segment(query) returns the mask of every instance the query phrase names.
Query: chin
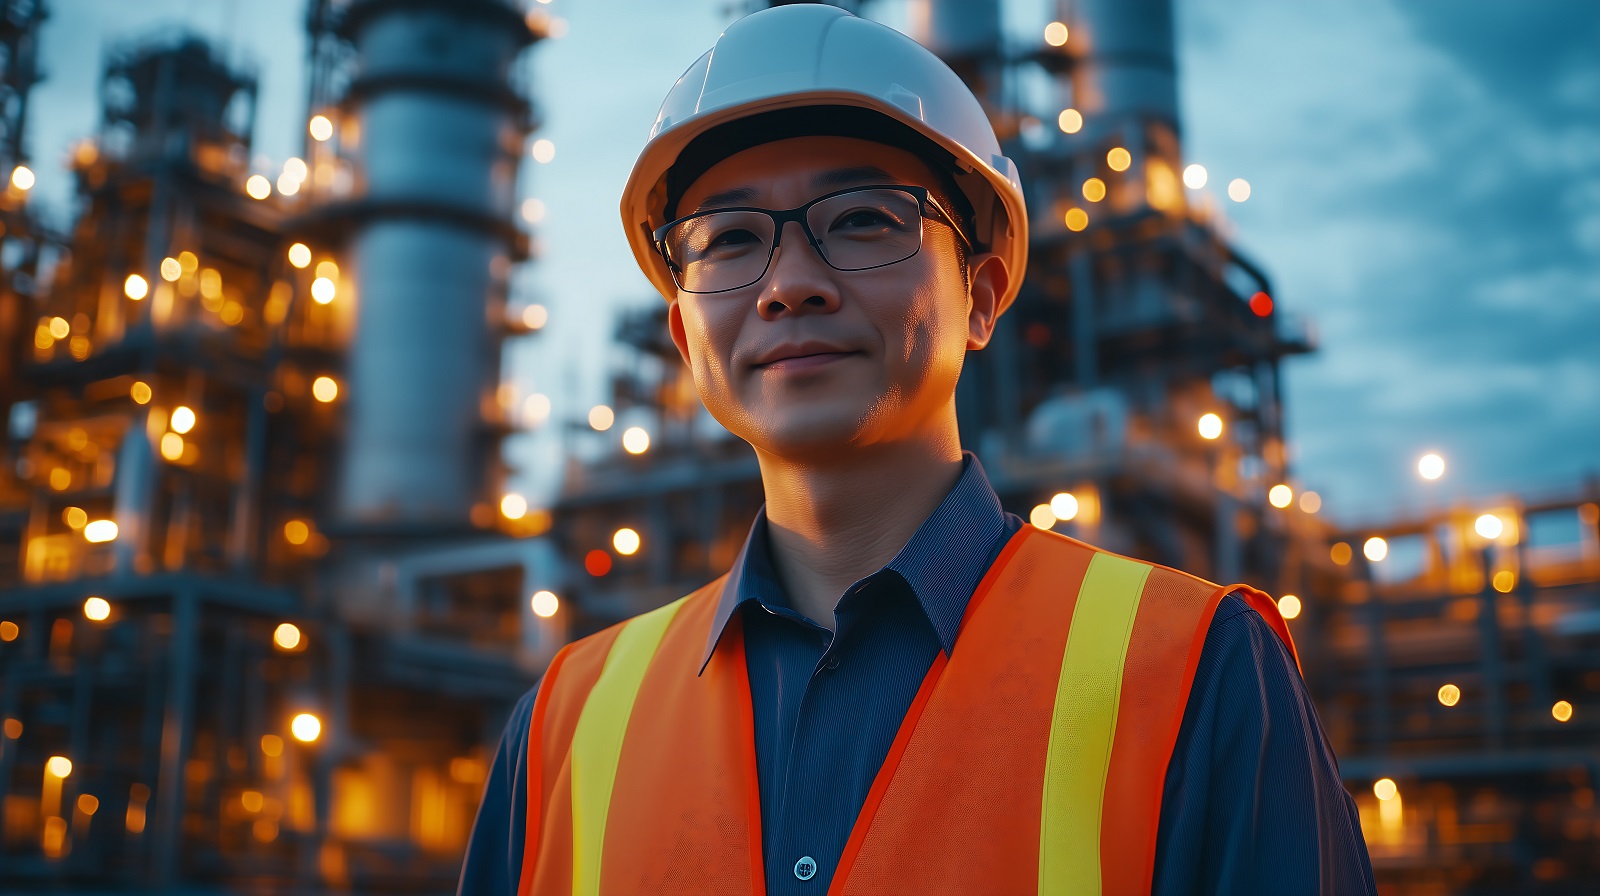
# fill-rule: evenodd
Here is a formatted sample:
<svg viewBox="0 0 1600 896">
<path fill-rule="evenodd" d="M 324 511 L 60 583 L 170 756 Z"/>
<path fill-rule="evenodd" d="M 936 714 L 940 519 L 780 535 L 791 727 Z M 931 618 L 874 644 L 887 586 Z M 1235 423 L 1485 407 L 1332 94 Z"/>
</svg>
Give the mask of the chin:
<svg viewBox="0 0 1600 896">
<path fill-rule="evenodd" d="M 802 460 L 808 458 L 837 459 L 840 451 L 847 451 L 860 446 L 871 440 L 873 414 L 857 402 L 843 403 L 830 403 L 799 407 L 789 406 L 772 415 L 752 414 L 746 418 L 748 425 L 735 433 L 744 438 L 760 451 L 788 459 Z"/>
</svg>

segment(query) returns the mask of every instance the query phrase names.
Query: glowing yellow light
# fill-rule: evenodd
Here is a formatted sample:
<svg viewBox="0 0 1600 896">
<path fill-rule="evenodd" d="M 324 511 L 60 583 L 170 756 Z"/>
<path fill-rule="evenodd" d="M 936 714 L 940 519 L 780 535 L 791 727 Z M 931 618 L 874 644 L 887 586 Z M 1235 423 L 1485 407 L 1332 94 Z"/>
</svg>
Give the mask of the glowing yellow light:
<svg viewBox="0 0 1600 896">
<path fill-rule="evenodd" d="M 1495 573 L 1492 580 L 1492 586 L 1497 592 L 1504 593 L 1509 593 L 1514 589 L 1516 582 L 1516 574 L 1509 570 L 1502 570 Z"/>
<path fill-rule="evenodd" d="M 1556 702 L 1553 706 L 1551 711 L 1554 718 L 1559 722 L 1565 723 L 1571 719 L 1574 711 L 1573 706 L 1569 701 L 1563 700 Z"/>
<path fill-rule="evenodd" d="M 589 412 L 588 417 L 589 424 L 595 431 L 606 431 L 614 424 L 615 418 L 614 412 L 608 405 L 595 405 Z"/>
<path fill-rule="evenodd" d="M 1385 539 L 1377 536 L 1372 536 L 1363 545 L 1363 554 L 1370 562 L 1381 562 L 1387 555 L 1387 543 Z"/>
<path fill-rule="evenodd" d="M 0 621 L 0 642 L 10 642 L 15 640 L 19 635 L 19 627 L 11 620 Z"/>
<path fill-rule="evenodd" d="M 54 317 L 50 319 L 48 326 L 50 334 L 56 339 L 65 339 L 70 333 L 70 324 L 66 319 L 59 317 Z"/>
<path fill-rule="evenodd" d="M 285 196 L 292 196 L 297 194 L 304 180 L 294 178 L 286 171 L 277 178 L 276 185 L 279 192 Z"/>
<path fill-rule="evenodd" d="M 1447 707 L 1451 707 L 1457 705 L 1461 696 L 1461 689 L 1456 685 L 1452 683 L 1447 683 L 1438 688 L 1437 697 L 1439 703 Z"/>
<path fill-rule="evenodd" d="M 182 276 L 182 268 L 180 262 L 175 257 L 165 257 L 160 264 L 159 271 L 162 279 L 169 282 L 175 282 Z"/>
<path fill-rule="evenodd" d="M 14 740 L 20 738 L 23 732 L 23 725 L 20 720 L 13 718 L 6 718 L 4 725 L 4 733 L 7 738 Z"/>
<path fill-rule="evenodd" d="M 1061 47 L 1068 41 L 1069 29 L 1065 24 L 1059 21 L 1052 21 L 1045 26 L 1044 33 L 1044 39 L 1047 44 L 1054 47 Z"/>
<path fill-rule="evenodd" d="M 1091 202 L 1097 202 L 1105 198 L 1107 191 L 1105 182 L 1099 178 L 1095 177 L 1091 177 L 1084 182 L 1082 186 L 1082 193 L 1085 199 Z"/>
<path fill-rule="evenodd" d="M 113 541 L 117 537 L 118 531 L 117 523 L 108 519 L 102 519 L 87 523 L 83 531 L 86 539 L 92 543 L 101 543 Z"/>
<path fill-rule="evenodd" d="M 647 451 L 650 445 L 650 437 L 648 432 L 641 427 L 633 426 L 625 430 L 622 437 L 622 445 L 628 453 L 638 455 Z"/>
<path fill-rule="evenodd" d="M 535 593 L 531 599 L 531 608 L 536 615 L 543 618 L 548 618 L 554 615 L 559 609 L 559 599 L 555 594 L 547 590 L 542 590 Z"/>
<path fill-rule="evenodd" d="M 319 114 L 309 119 L 308 130 L 313 139 L 319 142 L 325 142 L 333 136 L 333 124 L 327 116 Z"/>
<path fill-rule="evenodd" d="M 1079 502 L 1073 494 L 1066 492 L 1062 492 L 1053 496 L 1048 505 L 1054 517 L 1061 521 L 1069 521 L 1075 518 L 1079 511 Z"/>
<path fill-rule="evenodd" d="M 87 525 L 88 519 L 87 512 L 82 508 L 74 506 L 66 508 L 63 515 L 65 521 L 70 528 L 77 531 Z"/>
<path fill-rule="evenodd" d="M 318 278 L 336 279 L 339 275 L 339 269 L 337 263 L 331 259 L 327 259 L 318 263 L 315 269 L 315 276 Z"/>
<path fill-rule="evenodd" d="M 1277 602 L 1277 606 L 1284 619 L 1293 619 L 1298 617 L 1302 610 L 1302 602 L 1296 595 L 1288 594 L 1281 597 Z"/>
<path fill-rule="evenodd" d="M 1038 529 L 1051 529 L 1058 520 L 1048 503 L 1043 503 L 1034 506 L 1029 515 L 1029 522 Z"/>
<path fill-rule="evenodd" d="M 163 457 L 170 461 L 177 461 L 182 457 L 184 446 L 184 439 L 176 433 L 169 432 L 162 435 L 160 443 L 160 451 Z"/>
<path fill-rule="evenodd" d="M 1082 129 L 1084 122 L 1082 114 L 1074 108 L 1068 108 L 1061 111 L 1058 116 L 1058 126 L 1063 133 L 1073 134 L 1078 132 Z"/>
<path fill-rule="evenodd" d="M 339 389 L 337 382 L 332 377 L 325 376 L 319 376 L 313 381 L 312 388 L 313 397 L 319 402 L 328 403 L 336 399 Z"/>
<path fill-rule="evenodd" d="M 110 616 L 110 604 L 104 599 L 97 596 L 91 596 L 84 601 L 83 610 L 85 617 L 93 621 L 104 621 Z"/>
<path fill-rule="evenodd" d="M 283 747 L 283 741 L 278 735 L 268 734 L 262 737 L 260 743 L 263 754 L 270 757 L 276 757 L 281 755 Z"/>
<path fill-rule="evenodd" d="M 313 282 L 310 289 L 312 298 L 318 303 L 325 305 L 333 301 L 336 295 L 336 286 L 333 280 L 325 277 L 317 277 Z"/>
<path fill-rule="evenodd" d="M 46 764 L 47 773 L 54 777 L 64 779 L 71 774 L 73 767 L 71 760 L 64 756 L 56 755 L 50 757 Z"/>
<path fill-rule="evenodd" d="M 1204 439 L 1213 440 L 1219 438 L 1223 431 L 1223 422 L 1219 415 L 1212 413 L 1206 413 L 1199 418 L 1197 425 L 1198 432 Z"/>
<path fill-rule="evenodd" d="M 1314 514 L 1318 512 L 1322 505 L 1322 500 L 1319 494 L 1313 491 L 1302 492 L 1299 502 L 1300 510 L 1309 514 Z"/>
<path fill-rule="evenodd" d="M 1492 540 L 1500 537 L 1504 531 L 1504 523 L 1499 517 L 1493 514 L 1483 514 L 1476 519 L 1474 525 L 1475 532 L 1483 538 Z"/>
<path fill-rule="evenodd" d="M 287 255 L 289 261 L 296 269 L 304 269 L 310 264 L 312 255 L 309 247 L 305 243 L 296 242 L 289 247 Z"/>
<path fill-rule="evenodd" d="M 522 312 L 523 324 L 533 330 L 538 330 L 544 327 L 548 320 L 548 309 L 540 304 L 529 304 Z"/>
<path fill-rule="evenodd" d="M 245 191 L 252 199 L 263 200 L 270 195 L 272 187 L 271 182 L 264 176 L 257 174 L 249 177 L 246 182 Z"/>
<path fill-rule="evenodd" d="M 1251 192 L 1251 185 L 1245 180 L 1241 178 L 1237 178 L 1229 182 L 1227 189 L 1227 194 L 1233 201 L 1242 203 L 1249 199 Z"/>
<path fill-rule="evenodd" d="M 546 210 L 544 202 L 536 197 L 524 200 L 521 206 L 521 214 L 525 221 L 531 224 L 538 223 L 543 220 Z"/>
<path fill-rule="evenodd" d="M 1282 509 L 1289 507 L 1293 500 L 1292 488 L 1285 484 L 1279 484 L 1274 486 L 1269 490 L 1268 497 L 1269 503 L 1274 507 Z"/>
<path fill-rule="evenodd" d="M 283 174 L 291 178 L 296 181 L 302 181 L 308 176 L 308 169 L 306 164 L 302 159 L 295 157 L 291 157 L 285 161 L 283 168 Z"/>
<path fill-rule="evenodd" d="M 1113 147 L 1107 154 L 1107 164 L 1114 171 L 1126 171 L 1131 165 L 1131 153 L 1124 147 Z"/>
<path fill-rule="evenodd" d="M 1418 473 L 1421 477 L 1428 480 L 1438 480 L 1445 471 L 1445 462 L 1440 455 L 1433 453 L 1423 455 L 1418 461 L 1417 466 Z"/>
<path fill-rule="evenodd" d="M 1183 171 L 1182 179 L 1186 187 L 1193 189 L 1203 188 L 1207 182 L 1208 176 L 1206 168 L 1199 164 L 1189 164 Z"/>
<path fill-rule="evenodd" d="M 549 417 L 551 410 L 551 401 L 547 395 L 536 393 L 525 398 L 523 405 L 523 414 L 526 421 L 531 425 L 537 425 L 543 422 Z"/>
<path fill-rule="evenodd" d="M 1348 543 L 1340 542 L 1331 546 L 1330 551 L 1330 558 L 1335 564 L 1343 566 L 1348 564 L 1352 558 L 1352 548 Z"/>
<path fill-rule="evenodd" d="M 64 491 L 70 486 L 72 479 L 70 471 L 63 467 L 57 467 L 52 469 L 49 475 L 49 482 L 52 488 L 59 491 Z"/>
<path fill-rule="evenodd" d="M 544 138 L 540 138 L 533 143 L 531 150 L 532 157 L 539 163 L 548 163 L 552 161 L 555 155 L 555 147 L 552 141 Z"/>
<path fill-rule="evenodd" d="M 517 493 L 507 493 L 501 498 L 500 507 L 502 515 L 511 520 L 520 519 L 526 515 L 528 507 L 525 497 Z"/>
<path fill-rule="evenodd" d="M 35 173 L 25 165 L 19 165 L 12 171 L 10 181 L 13 186 L 22 191 L 30 190 L 36 183 Z"/>
<path fill-rule="evenodd" d="M 1064 222 L 1068 229 L 1074 232 L 1082 232 L 1088 225 L 1089 221 L 1087 212 L 1080 208 L 1071 208 L 1064 214 Z"/>
<path fill-rule="evenodd" d="M 322 728 L 320 720 L 316 715 L 309 713 L 299 713 L 292 718 L 290 727 L 292 735 L 298 740 L 305 743 L 310 743 L 316 741 L 320 735 Z"/>
<path fill-rule="evenodd" d="M 252 833 L 257 840 L 270 843 L 276 839 L 279 833 L 279 823 L 273 819 L 264 817 L 255 820 L 252 825 Z"/>
<path fill-rule="evenodd" d="M 170 424 L 173 431 L 182 434 L 188 433 L 194 426 L 197 420 L 195 412 L 187 406 L 179 406 L 173 411 Z"/>
<path fill-rule="evenodd" d="M 617 552 L 623 555 L 631 555 L 637 552 L 641 545 L 641 537 L 633 528 L 624 527 L 619 529 L 614 533 L 612 543 Z"/>
<path fill-rule="evenodd" d="M 284 622 L 276 627 L 273 638 L 275 644 L 279 649 L 287 651 L 292 650 L 300 645 L 302 638 L 299 628 L 292 623 Z"/>
<path fill-rule="evenodd" d="M 309 538 L 310 528 L 306 521 L 299 519 L 292 519 L 285 523 L 283 531 L 286 540 L 295 545 L 305 544 Z"/>
<path fill-rule="evenodd" d="M 254 813 L 259 812 L 262 808 L 264 804 L 264 797 L 259 791 L 251 790 L 246 790 L 241 793 L 241 805 L 247 812 Z"/>
<path fill-rule="evenodd" d="M 1375 794 L 1380 800 L 1387 801 L 1393 799 L 1398 793 L 1398 788 L 1396 783 L 1390 778 L 1382 778 L 1375 782 L 1373 789 Z"/>
<path fill-rule="evenodd" d="M 139 274 L 131 274 L 126 277 L 124 284 L 124 292 L 127 297 L 134 300 L 142 300 L 148 295 L 149 289 L 148 281 Z"/>
<path fill-rule="evenodd" d="M 85 793 L 80 795 L 77 801 L 77 809 L 85 815 L 92 816 L 97 810 L 99 806 L 99 799 L 93 795 Z"/>
</svg>

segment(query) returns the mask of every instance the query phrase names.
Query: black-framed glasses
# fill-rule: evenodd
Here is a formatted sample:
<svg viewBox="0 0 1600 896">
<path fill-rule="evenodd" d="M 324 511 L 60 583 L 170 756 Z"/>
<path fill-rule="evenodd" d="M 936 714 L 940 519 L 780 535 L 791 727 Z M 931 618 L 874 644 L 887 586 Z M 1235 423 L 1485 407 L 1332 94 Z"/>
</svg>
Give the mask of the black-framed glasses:
<svg viewBox="0 0 1600 896">
<path fill-rule="evenodd" d="M 949 225 L 968 250 L 972 244 L 926 187 L 902 185 L 867 185 L 826 194 L 794 209 L 774 210 L 755 207 L 718 208 L 685 216 L 653 230 L 653 238 L 679 289 L 696 294 L 725 292 L 747 287 L 763 279 L 788 221 L 799 222 L 807 240 L 830 267 L 840 271 L 860 271 L 892 265 L 916 256 L 922 245 L 924 217 L 940 220 Z"/>
</svg>

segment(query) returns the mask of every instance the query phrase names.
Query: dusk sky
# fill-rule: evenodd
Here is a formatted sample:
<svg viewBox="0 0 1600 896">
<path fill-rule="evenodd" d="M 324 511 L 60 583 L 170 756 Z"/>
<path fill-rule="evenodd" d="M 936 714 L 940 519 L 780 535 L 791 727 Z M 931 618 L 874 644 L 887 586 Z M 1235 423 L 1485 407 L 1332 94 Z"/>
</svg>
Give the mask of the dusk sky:
<svg viewBox="0 0 1600 896">
<path fill-rule="evenodd" d="M 1589 0 L 1546 2 L 1360 0 L 1310 5 L 1254 0 L 1176 0 L 1185 157 L 1211 169 L 1210 191 L 1243 176 L 1254 189 L 1244 205 L 1222 200 L 1236 243 L 1272 275 L 1279 309 L 1313 320 L 1320 351 L 1288 362 L 1286 399 L 1292 465 L 1299 483 L 1323 493 L 1326 513 L 1353 522 L 1448 500 L 1571 489 L 1588 476 L 1600 476 L 1600 5 Z M 664 93 L 734 15 L 728 0 L 556 0 L 547 8 L 568 21 L 567 33 L 530 54 L 539 105 L 557 153 L 548 165 L 527 161 L 520 190 L 545 202 L 541 257 L 521 277 L 552 310 L 549 328 L 508 352 L 508 367 L 524 390 L 551 394 L 557 417 L 579 418 L 603 393 L 604 371 L 622 357 L 609 346 L 614 311 L 658 299 L 632 261 L 617 220 L 617 197 Z M 102 53 L 117 42 L 183 27 L 220 40 L 257 67 L 262 81 L 255 145 L 267 169 L 300 151 L 306 113 L 304 6 L 296 0 L 53 0 L 42 52 L 47 80 L 32 94 L 28 144 L 40 182 L 35 196 L 60 224 L 68 218 L 70 184 L 61 162 L 70 144 L 95 128 Z M 537 495 L 556 485 L 560 441 L 548 434 L 512 440 L 507 453 L 526 470 L 520 481 Z M 1008 27 L 1018 39 L 1039 34 L 1048 2 L 1006 4 Z M 1444 455 L 1448 473 L 1436 484 L 1419 481 L 1414 462 L 1426 450 Z M 879 0 L 866 11 L 895 25 L 904 20 L 903 0 Z"/>
</svg>

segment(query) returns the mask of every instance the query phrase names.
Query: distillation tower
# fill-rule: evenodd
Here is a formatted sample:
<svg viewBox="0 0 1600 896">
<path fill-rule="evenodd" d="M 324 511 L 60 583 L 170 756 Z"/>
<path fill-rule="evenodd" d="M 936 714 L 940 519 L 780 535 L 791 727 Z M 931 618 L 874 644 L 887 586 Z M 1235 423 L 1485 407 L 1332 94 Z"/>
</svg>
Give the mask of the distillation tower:
<svg viewBox="0 0 1600 896">
<path fill-rule="evenodd" d="M 0 874 L 8 892 L 83 886 L 130 892 L 451 892 L 493 744 L 510 704 L 528 688 L 562 636 L 559 621 L 533 615 L 527 596 L 551 574 L 547 548 L 495 523 L 500 438 L 509 430 L 497 401 L 501 340 L 530 330 L 505 316 L 510 269 L 528 255 L 509 215 L 524 140 L 535 124 L 521 63 L 548 21 L 506 0 L 316 0 L 308 11 L 312 81 L 304 154 L 268 169 L 252 140 L 258 79 L 248 64 L 182 31 L 116 46 L 106 55 L 99 129 L 70 153 L 80 214 L 69 234 L 49 235 L 29 217 L 20 133 L 43 4 L 8 2 L 0 34 L 7 47 L 0 149 L 13 188 L 0 205 L 7 234 L 0 312 L 6 355 L 0 511 Z"/>
</svg>

